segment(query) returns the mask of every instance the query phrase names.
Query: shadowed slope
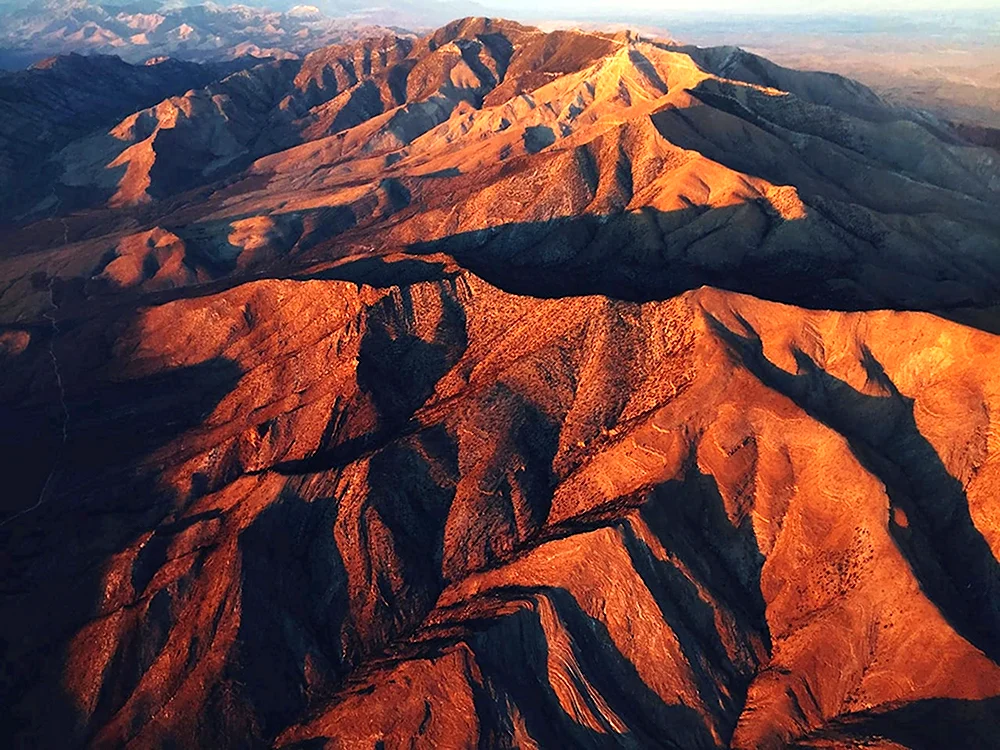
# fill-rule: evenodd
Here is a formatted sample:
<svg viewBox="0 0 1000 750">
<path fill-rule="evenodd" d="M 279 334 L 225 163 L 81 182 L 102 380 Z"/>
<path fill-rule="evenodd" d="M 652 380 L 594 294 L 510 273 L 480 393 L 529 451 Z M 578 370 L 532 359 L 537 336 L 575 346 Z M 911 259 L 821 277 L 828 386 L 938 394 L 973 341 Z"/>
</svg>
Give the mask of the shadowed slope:
<svg viewBox="0 0 1000 750">
<path fill-rule="evenodd" d="M 1 532 L 5 729 L 13 744 L 105 747 L 730 748 L 818 747 L 880 742 L 918 748 L 952 734 L 973 746 L 1000 730 L 991 708 L 1000 690 L 997 589 L 1000 518 L 1000 340 L 989 331 L 999 288 L 996 161 L 843 79 L 784 70 L 736 50 L 694 51 L 623 35 L 542 32 L 503 21 L 465 18 L 421 39 L 389 37 L 321 50 L 300 63 L 266 64 L 161 103 L 61 152 L 66 178 L 102 202 L 122 189 L 116 204 L 20 229 L 0 263 L 0 401 L 5 410 L 0 446 L 15 446 Z M 916 309 L 980 320 L 979 331 Z"/>
<path fill-rule="evenodd" d="M 165 494 L 152 522 L 144 515 L 118 516 L 120 542 L 95 531 L 110 556 L 100 583 L 121 606 L 82 628 L 62 616 L 37 634 L 73 633 L 66 682 L 96 743 L 239 743 L 329 735 L 344 722 L 384 732 L 383 692 L 401 669 L 421 681 L 432 708 L 414 707 L 416 725 L 466 727 L 502 747 L 507 731 L 545 747 L 568 735 L 601 746 L 607 733 L 644 747 L 656 736 L 679 745 L 756 747 L 765 737 L 793 739 L 865 704 L 946 696 L 975 700 L 993 695 L 1000 673 L 958 635 L 988 646 L 987 597 L 966 603 L 938 585 L 967 580 L 981 557 L 968 534 L 996 543 L 996 529 L 970 525 L 967 533 L 918 507 L 918 487 L 881 489 L 882 465 L 838 442 L 836 429 L 863 443 L 850 399 L 826 396 L 820 422 L 774 393 L 776 375 L 734 367 L 717 321 L 729 306 L 777 324 L 794 309 L 706 289 L 671 301 L 640 304 L 586 297 L 545 300 L 511 296 L 462 271 L 455 277 L 380 290 L 343 281 L 264 281 L 148 309 L 118 336 L 114 351 L 129 354 L 128 377 L 223 355 L 243 373 L 211 413 L 152 456 Z M 496 642 L 534 654 L 529 624 L 504 624 L 521 605 L 501 592 L 510 585 L 566 589 L 590 619 L 579 619 L 557 593 L 540 598 L 550 659 L 546 673 L 525 673 L 515 651 L 494 652 L 473 633 L 513 631 Z M 906 680 L 929 669 L 899 634 L 872 640 L 878 670 L 864 657 L 869 632 L 887 620 L 918 623 L 940 676 L 904 689 Z M 777 707 L 762 711 L 773 674 L 810 688 L 818 702 L 790 728 Z M 799 312 L 831 351 L 845 345 L 836 326 L 859 326 L 866 316 Z M 50 597 L 56 583 L 41 583 L 42 559 L 26 552 L 14 597 Z M 925 316 L 905 323 L 929 338 L 946 329 L 979 347 L 996 347 L 991 337 Z M 101 472 L 98 486 L 116 496 L 151 497 L 124 472 Z M 983 524 L 986 477 L 953 500 L 968 507 L 967 524 Z M 93 460 L 123 469 L 135 461 L 111 445 Z M 911 548 L 886 510 L 889 500 L 906 511 Z M 169 722 L 163 708 L 179 701 L 199 722 Z M 844 483 L 855 488 L 851 511 L 829 504 Z M 863 336 L 872 352 L 887 347 L 875 321 Z M 838 648 L 836 680 L 814 656 Z M 62 482 L 44 506 L 56 514 L 68 501 Z M 851 478 L 825 477 L 816 454 Z M 457 645 L 426 655 L 422 645 L 443 639 Z M 348 697 L 366 684 L 375 692 L 361 705 Z M 28 531 L 41 516 L 27 515 L 9 527 Z M 567 710 L 581 730 L 550 723 Z M 468 709 L 438 701 L 469 695 Z M 602 643 L 611 640 L 624 659 L 619 665 Z M 517 692 L 548 683 L 539 699 Z M 280 702 L 268 697 L 276 679 L 283 685 Z M 25 690 L 20 715 L 39 694 Z M 88 644 L 109 643 L 100 661 Z M 307 714 L 320 723 L 287 728 Z M 274 659 L 260 661 L 264 641 Z M 398 385 L 379 396 L 388 377 Z"/>
<path fill-rule="evenodd" d="M 869 349 L 862 348 L 862 364 L 875 395 L 863 393 L 823 371 L 808 355 L 798 349 L 792 350 L 799 372 L 792 376 L 770 363 L 763 353 L 761 340 L 744 320 L 745 335 L 735 334 L 716 321 L 712 323 L 745 365 L 766 384 L 792 397 L 802 408 L 847 437 L 857 458 L 884 483 L 894 514 L 890 530 L 921 583 L 922 588 L 960 633 L 995 661 L 1000 662 L 1000 564 L 968 513 L 968 500 L 960 483 L 949 474 L 931 444 L 921 435 L 913 416 L 913 400 L 902 395 Z"/>
</svg>

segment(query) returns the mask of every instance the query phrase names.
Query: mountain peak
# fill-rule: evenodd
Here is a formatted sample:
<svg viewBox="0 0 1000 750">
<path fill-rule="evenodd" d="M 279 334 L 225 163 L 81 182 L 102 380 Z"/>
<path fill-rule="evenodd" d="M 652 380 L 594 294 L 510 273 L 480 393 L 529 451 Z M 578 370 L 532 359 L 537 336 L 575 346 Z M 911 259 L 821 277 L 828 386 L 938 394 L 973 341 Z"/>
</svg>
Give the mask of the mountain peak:
<svg viewBox="0 0 1000 750">
<path fill-rule="evenodd" d="M 0 160 L 0 456 L 8 482 L 0 504 L 5 614 L 0 620 L 5 674 L 0 686 L 12 746 L 557 748 L 622 746 L 704 748 L 989 746 L 996 734 L 1000 685 L 1000 534 L 997 307 L 1000 303 L 1000 160 L 946 124 L 887 104 L 862 85 L 834 75 L 796 71 L 734 48 L 695 48 L 626 32 L 543 31 L 500 19 L 465 18 L 422 36 L 378 29 L 289 59 L 131 65 L 114 58 L 62 57 L 40 70 L 4 76 Z"/>
</svg>

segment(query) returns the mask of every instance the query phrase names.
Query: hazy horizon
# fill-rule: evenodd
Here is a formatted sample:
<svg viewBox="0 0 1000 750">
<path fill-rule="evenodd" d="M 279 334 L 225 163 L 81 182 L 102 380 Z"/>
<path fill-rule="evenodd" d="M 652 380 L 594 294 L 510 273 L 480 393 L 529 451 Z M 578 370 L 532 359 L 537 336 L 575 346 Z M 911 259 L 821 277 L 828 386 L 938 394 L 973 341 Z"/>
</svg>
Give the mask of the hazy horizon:
<svg viewBox="0 0 1000 750">
<path fill-rule="evenodd" d="M 632 14 L 655 15 L 665 14 L 698 15 L 709 13 L 723 13 L 733 16 L 762 14 L 816 16 L 854 15 L 859 16 L 882 16 L 892 14 L 920 15 L 927 14 L 949 14 L 959 11 L 995 11 L 1000 18 L 1000 6 L 993 0 L 969 0 L 942 8 L 940 2 L 907 2 L 903 0 L 887 0 L 874 8 L 871 3 L 860 0 L 841 0 L 816 9 L 815 4 L 801 0 L 772 0 L 754 3 L 737 3 L 730 0 L 706 0 L 693 10 L 687 2 L 657 2 L 642 0 L 611 7 L 606 3 L 593 0 L 552 0 L 545 5 L 547 10 L 563 9 L 572 14 L 607 17 Z M 511 13 L 538 14 L 538 4 L 523 0 L 494 0 L 481 5 L 492 8 L 509 9 Z"/>
<path fill-rule="evenodd" d="M 1000 5 L 994 0 L 966 0 L 943 7 L 941 3 L 928 0 L 886 0 L 875 7 L 866 0 L 839 0 L 817 8 L 815 3 L 804 0 L 765 0 L 761 2 L 741 3 L 730 0 L 705 0 L 692 10 L 690 3 L 681 1 L 634 0 L 628 3 L 613 5 L 597 0 L 550 0 L 541 10 L 537 3 L 526 0 L 392 0 L 376 4 L 355 0 L 244 0 L 240 3 L 222 0 L 106 0 L 92 0 L 92 4 L 113 6 L 126 5 L 158 5 L 176 7 L 215 3 L 224 6 L 241 5 L 279 9 L 311 4 L 330 14 L 363 12 L 368 15 L 412 9 L 416 6 L 446 8 L 462 15 L 465 7 L 471 15 L 487 10 L 492 14 L 508 15 L 512 17 L 549 17 L 563 13 L 569 18 L 604 18 L 665 15 L 696 16 L 721 13 L 735 17 L 752 15 L 829 16 L 845 15 L 874 17 L 896 14 L 912 15 L 939 14 L 943 16 L 966 11 L 994 11 L 1000 20 Z M 47 0 L 0 0 L 0 10 L 11 10 L 43 5 Z"/>
</svg>

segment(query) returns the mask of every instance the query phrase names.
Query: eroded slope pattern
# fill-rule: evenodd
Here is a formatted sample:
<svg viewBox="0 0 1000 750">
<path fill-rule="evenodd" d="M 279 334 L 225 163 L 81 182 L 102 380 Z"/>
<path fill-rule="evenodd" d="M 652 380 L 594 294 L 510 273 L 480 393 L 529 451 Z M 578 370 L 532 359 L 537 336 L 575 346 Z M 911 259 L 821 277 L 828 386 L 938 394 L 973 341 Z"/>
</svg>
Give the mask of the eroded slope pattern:
<svg viewBox="0 0 1000 750">
<path fill-rule="evenodd" d="M 466 18 L 422 39 L 388 38 L 322 49 L 299 62 L 266 63 L 172 98 L 68 144 L 51 158 L 45 192 L 72 187 L 79 210 L 68 214 L 46 197 L 5 230 L 0 293 L 0 447 L 9 481 L 0 528 L 3 733 L 23 747 L 595 748 L 992 747 L 1000 727 L 1000 352 L 995 306 L 1000 303 L 1000 172 L 996 158 L 924 114 L 890 108 L 861 85 L 835 76 L 786 70 L 734 48 L 701 50 L 632 36 L 539 31 L 507 22 Z"/>
</svg>

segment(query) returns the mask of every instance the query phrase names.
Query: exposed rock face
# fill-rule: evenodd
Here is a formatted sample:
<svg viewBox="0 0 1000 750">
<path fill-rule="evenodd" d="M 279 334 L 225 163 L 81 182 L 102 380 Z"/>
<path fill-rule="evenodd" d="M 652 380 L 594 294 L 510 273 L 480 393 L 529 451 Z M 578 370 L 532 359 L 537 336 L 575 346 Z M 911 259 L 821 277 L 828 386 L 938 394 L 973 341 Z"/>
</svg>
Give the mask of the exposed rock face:
<svg viewBox="0 0 1000 750">
<path fill-rule="evenodd" d="M 500 20 L 464 19 L 420 40 L 386 38 L 318 51 L 300 63 L 268 63 L 133 113 L 108 132 L 69 143 L 60 153 L 64 172 L 94 195 L 92 210 L 7 230 L 0 294 L 0 448 L 12 486 L 2 509 L 4 735 L 25 746 L 432 748 L 682 747 L 990 747 L 1000 727 L 1000 498 L 996 305 L 1000 303 L 1000 172 L 994 151 L 969 145 L 943 124 L 886 106 L 856 82 L 779 68 L 735 49 L 695 50 L 624 35 L 548 34 Z M 106 148 L 107 161 L 76 158 Z"/>
</svg>

